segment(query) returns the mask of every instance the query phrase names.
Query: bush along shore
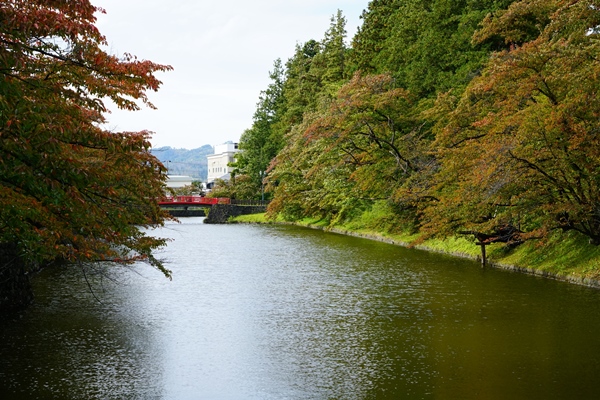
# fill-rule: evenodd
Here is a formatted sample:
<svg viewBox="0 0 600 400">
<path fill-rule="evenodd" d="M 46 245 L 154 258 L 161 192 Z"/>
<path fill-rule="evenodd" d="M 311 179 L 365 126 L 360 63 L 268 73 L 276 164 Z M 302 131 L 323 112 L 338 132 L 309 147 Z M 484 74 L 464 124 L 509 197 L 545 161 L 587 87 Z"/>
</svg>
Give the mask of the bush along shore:
<svg viewBox="0 0 600 400">
<path fill-rule="evenodd" d="M 600 289 L 600 247 L 588 243 L 587 239 L 572 232 L 557 231 L 543 242 L 531 240 L 512 248 L 502 243 L 496 243 L 486 246 L 486 267 L 496 268 L 534 275 Z M 365 222 L 365 216 L 344 224 L 332 225 L 327 221 L 307 218 L 291 222 L 280 219 L 270 220 L 265 213 L 239 216 L 231 219 L 232 223 L 292 224 L 309 228 L 385 242 L 392 244 L 482 261 L 481 248 L 471 235 L 458 235 L 451 237 L 422 240 L 421 235 L 417 233 L 391 231 L 371 220 L 370 224 Z M 379 229 L 373 227 L 378 225 Z"/>
</svg>

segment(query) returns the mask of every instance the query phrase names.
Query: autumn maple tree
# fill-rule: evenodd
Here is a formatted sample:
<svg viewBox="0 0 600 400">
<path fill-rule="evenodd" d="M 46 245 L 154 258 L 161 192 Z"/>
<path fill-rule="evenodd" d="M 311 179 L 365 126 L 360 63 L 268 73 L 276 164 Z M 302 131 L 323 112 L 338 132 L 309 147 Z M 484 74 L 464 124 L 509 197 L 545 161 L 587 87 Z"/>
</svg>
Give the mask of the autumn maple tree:
<svg viewBox="0 0 600 400">
<path fill-rule="evenodd" d="M 110 132 L 101 128 L 108 101 L 123 109 L 136 110 L 143 104 L 152 107 L 146 92 L 157 90 L 161 83 L 154 73 L 169 70 L 169 66 L 137 59 L 128 53 L 120 57 L 106 53 L 106 41 L 95 25 L 97 14 L 105 12 L 86 0 L 2 0 L 0 4 L 0 243 L 14 244 L 22 258 L 32 265 L 59 260 L 69 262 L 107 262 L 128 263 L 144 259 L 170 277 L 170 273 L 153 254 L 165 241 L 147 235 L 144 228 L 162 224 L 166 216 L 156 202 L 163 192 L 166 173 L 161 163 L 150 154 L 149 132 Z"/>
<path fill-rule="evenodd" d="M 486 19 L 482 30 L 475 36 L 475 40 L 485 40 L 491 36 L 503 37 L 509 48 L 494 55 L 481 77 L 474 80 L 445 121 L 437 140 L 439 159 L 441 163 L 438 192 L 439 203 L 427 211 L 432 230 L 442 226 L 492 232 L 496 227 L 510 225 L 521 228 L 521 237 L 544 237 L 553 230 L 576 231 L 588 237 L 593 244 L 600 244 L 600 141 L 598 137 L 598 119 L 600 112 L 598 97 L 600 82 L 598 31 L 600 24 L 600 12 L 596 1 L 524 0 L 514 3 L 506 10 Z"/>
<path fill-rule="evenodd" d="M 296 188 L 306 211 L 327 218 L 342 218 L 353 213 L 353 208 L 361 208 L 367 203 L 380 200 L 402 203 L 401 208 L 411 208 L 415 201 L 419 201 L 419 192 L 413 184 L 419 174 L 425 174 L 430 161 L 424 152 L 427 146 L 426 133 L 416 121 L 415 114 L 412 110 L 413 100 L 407 91 L 394 87 L 392 78 L 387 74 L 362 76 L 359 72 L 337 92 L 336 98 L 324 103 L 317 112 L 306 116 L 304 122 L 293 129 L 291 133 L 290 142 L 300 142 L 299 146 L 285 148 L 274 161 L 273 179 L 280 183 L 275 189 L 276 198 L 271 207 L 272 211 L 287 206 L 279 201 L 282 196 L 287 195 L 286 203 L 290 200 L 289 196 L 293 193 L 289 176 L 303 174 Z M 408 196 L 411 186 L 413 195 Z"/>
</svg>

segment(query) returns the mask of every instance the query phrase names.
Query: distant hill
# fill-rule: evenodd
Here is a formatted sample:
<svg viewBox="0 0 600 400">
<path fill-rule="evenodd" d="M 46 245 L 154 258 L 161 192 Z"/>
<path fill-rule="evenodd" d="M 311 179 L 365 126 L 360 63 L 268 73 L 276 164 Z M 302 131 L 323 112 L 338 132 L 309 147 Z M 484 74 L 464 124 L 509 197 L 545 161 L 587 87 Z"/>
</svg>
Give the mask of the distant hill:
<svg viewBox="0 0 600 400">
<path fill-rule="evenodd" d="M 190 150 L 186 149 L 176 149 L 169 146 L 151 149 L 151 153 L 161 161 L 169 170 L 169 175 L 186 175 L 201 181 L 206 181 L 207 177 L 207 155 L 213 154 L 214 148 L 210 145 L 204 145 L 202 147 Z"/>
</svg>

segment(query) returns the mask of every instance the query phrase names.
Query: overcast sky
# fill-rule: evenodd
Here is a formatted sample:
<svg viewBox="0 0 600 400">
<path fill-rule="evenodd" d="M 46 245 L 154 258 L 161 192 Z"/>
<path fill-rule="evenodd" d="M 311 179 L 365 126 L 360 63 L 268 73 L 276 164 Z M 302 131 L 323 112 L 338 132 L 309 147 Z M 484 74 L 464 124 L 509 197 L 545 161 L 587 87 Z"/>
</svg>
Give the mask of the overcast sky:
<svg viewBox="0 0 600 400">
<path fill-rule="evenodd" d="M 150 93 L 150 99 L 159 109 L 133 112 L 114 111 L 107 116 L 109 121 L 105 128 L 116 131 L 139 131 L 145 129 L 155 132 L 152 141 L 154 147 L 196 148 L 206 144 L 215 145 L 229 140 L 238 141 L 243 131 L 251 126 L 253 115 L 260 91 L 265 89 L 270 82 L 268 75 L 278 57 L 284 62 L 294 54 L 295 45 L 312 39 L 321 40 L 330 24 L 330 19 L 340 8 L 346 17 L 349 40 L 355 34 L 360 21 L 359 17 L 368 4 L 368 0 L 157 0 L 92 0 L 93 4 L 106 9 L 107 15 L 99 15 L 98 26 L 109 42 L 109 52 L 120 55 L 126 52 L 157 63 L 173 65 L 174 71 L 158 74 L 164 85 L 157 93 Z"/>
</svg>

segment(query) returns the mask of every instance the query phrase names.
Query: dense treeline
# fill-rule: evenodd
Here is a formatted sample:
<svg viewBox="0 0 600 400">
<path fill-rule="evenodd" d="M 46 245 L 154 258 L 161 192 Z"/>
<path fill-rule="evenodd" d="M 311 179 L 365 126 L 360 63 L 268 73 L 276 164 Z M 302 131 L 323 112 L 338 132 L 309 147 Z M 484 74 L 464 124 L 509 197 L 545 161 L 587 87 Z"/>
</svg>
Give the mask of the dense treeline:
<svg viewBox="0 0 600 400">
<path fill-rule="evenodd" d="M 298 45 L 295 54 L 285 65 L 276 60 L 270 85 L 261 95 L 252 126 L 241 137 L 240 146 L 244 151 L 237 161 L 237 175 L 258 194 L 264 172 L 271 203 L 269 213 L 293 220 L 308 216 L 326 219 L 335 225 L 375 209 L 384 209 L 380 222 L 390 229 L 411 229 L 427 236 L 472 232 L 481 240 L 517 243 L 530 238 L 543 238 L 556 229 L 576 231 L 600 245 L 600 142 L 598 138 L 600 105 L 598 99 L 600 76 L 598 29 L 600 22 L 599 2 L 591 0 L 373 0 L 362 14 L 363 23 L 350 45 L 346 45 L 345 20 L 341 12 L 334 16 L 323 39 Z"/>
</svg>

